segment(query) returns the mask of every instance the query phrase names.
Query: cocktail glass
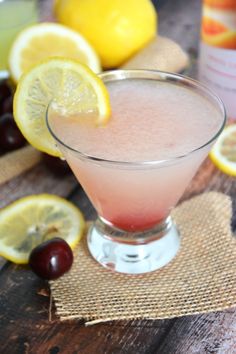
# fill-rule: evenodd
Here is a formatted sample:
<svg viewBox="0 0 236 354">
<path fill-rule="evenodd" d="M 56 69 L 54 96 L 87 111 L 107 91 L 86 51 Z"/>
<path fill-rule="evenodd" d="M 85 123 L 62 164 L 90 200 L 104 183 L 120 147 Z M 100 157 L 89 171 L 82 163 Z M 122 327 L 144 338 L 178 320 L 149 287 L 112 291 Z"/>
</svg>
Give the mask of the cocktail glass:
<svg viewBox="0 0 236 354">
<path fill-rule="evenodd" d="M 38 20 L 38 7 L 37 0 L 1 0 L 0 3 L 0 70 L 6 70 L 8 67 L 8 58 L 10 49 L 13 42 L 18 33 L 26 27 L 37 22 Z"/>
<path fill-rule="evenodd" d="M 195 173 L 207 155 L 210 148 L 223 129 L 225 122 L 225 109 L 219 98 L 195 81 L 191 79 L 178 75 L 154 71 L 136 70 L 124 71 L 118 70 L 100 74 L 105 83 L 118 80 L 134 79 L 153 80 L 169 83 L 174 83 L 202 96 L 214 106 L 220 116 L 220 122 L 218 128 L 212 134 L 209 140 L 194 149 L 181 156 L 156 161 L 130 162 L 115 161 L 88 155 L 67 144 L 60 136 L 60 131 L 56 130 L 54 119 L 55 114 L 51 104 L 47 111 L 47 120 L 48 128 L 71 168 L 84 189 L 97 212 L 99 216 L 88 231 L 87 242 L 90 253 L 101 265 L 114 271 L 131 274 L 138 274 L 153 271 L 164 266 L 174 258 L 180 248 L 180 234 L 170 215 L 171 209 L 175 207 Z M 202 130 L 206 128 L 203 123 Z M 191 111 L 189 117 L 191 120 Z"/>
</svg>

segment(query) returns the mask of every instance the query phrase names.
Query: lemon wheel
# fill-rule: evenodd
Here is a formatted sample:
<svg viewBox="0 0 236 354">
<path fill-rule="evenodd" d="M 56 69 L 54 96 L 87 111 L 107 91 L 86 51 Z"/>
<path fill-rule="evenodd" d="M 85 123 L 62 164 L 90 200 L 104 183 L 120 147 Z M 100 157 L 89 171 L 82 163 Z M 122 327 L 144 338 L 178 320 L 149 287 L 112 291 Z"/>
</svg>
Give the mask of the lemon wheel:
<svg viewBox="0 0 236 354">
<path fill-rule="evenodd" d="M 223 131 L 218 139 L 214 145 L 209 155 L 214 164 L 223 172 L 227 174 L 232 176 L 236 176 L 236 124 L 234 124 L 226 127 Z"/>
<path fill-rule="evenodd" d="M 83 234 L 85 223 L 82 213 L 73 204 L 62 198 L 54 195 L 44 194 L 25 197 L 0 210 L 0 255 L 11 261 L 20 264 L 24 264 L 28 263 L 29 255 L 32 249 L 41 243 L 52 238 L 57 237 L 63 238 L 70 246 L 73 249 L 79 242 Z"/>
<path fill-rule="evenodd" d="M 61 153 L 57 147 L 55 142 L 48 130 L 46 123 L 46 113 L 49 103 L 53 100 L 67 112 L 82 113 L 85 118 L 87 113 L 92 111 L 95 112 L 96 122 L 101 125 L 106 123 L 110 116 L 110 105 L 108 92 L 104 84 L 100 78 L 87 67 L 76 61 L 63 58 L 49 58 L 34 67 L 28 72 L 21 77 L 14 97 L 13 107 L 14 105 L 14 117 L 17 124 L 22 133 L 31 145 L 39 150 L 55 156 L 61 156 Z"/>
</svg>

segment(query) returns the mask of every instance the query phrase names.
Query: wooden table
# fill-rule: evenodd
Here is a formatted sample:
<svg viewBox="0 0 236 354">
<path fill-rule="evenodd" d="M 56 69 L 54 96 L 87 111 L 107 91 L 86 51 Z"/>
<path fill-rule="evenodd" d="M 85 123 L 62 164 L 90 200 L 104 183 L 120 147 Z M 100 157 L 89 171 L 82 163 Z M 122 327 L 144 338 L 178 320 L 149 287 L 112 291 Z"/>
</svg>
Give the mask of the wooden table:
<svg viewBox="0 0 236 354">
<path fill-rule="evenodd" d="M 179 318 L 169 320 L 123 321 L 100 324 L 86 328 L 82 320 L 61 323 L 55 314 L 55 310 L 52 304 L 52 316 L 49 316 L 50 297 L 47 282 L 39 279 L 27 267 L 20 267 L 2 260 L 0 268 L 0 354 L 21 354 L 25 353 L 42 354 L 46 353 L 85 354 L 171 354 L 175 353 L 188 354 L 216 354 L 236 354 L 236 310 L 232 309 L 222 312 Z M 86 218 L 95 218 L 95 212 L 87 198 L 72 176 L 61 179 L 55 177 L 41 164 L 32 170 L 0 187 L 0 208 L 21 196 L 43 192 L 54 193 L 68 198 L 80 207 L 85 214 Z M 159 9 L 159 29 L 160 33 L 177 41 L 191 56 L 193 64 L 188 74 L 194 76 L 199 36 L 201 0 L 164 0 Z M 184 199 L 207 190 L 218 190 L 234 197 L 236 196 L 236 179 L 227 177 L 214 168 L 210 161 L 206 161 L 191 185 L 185 193 Z M 236 213 L 235 211 L 232 226 L 236 225 Z"/>
</svg>

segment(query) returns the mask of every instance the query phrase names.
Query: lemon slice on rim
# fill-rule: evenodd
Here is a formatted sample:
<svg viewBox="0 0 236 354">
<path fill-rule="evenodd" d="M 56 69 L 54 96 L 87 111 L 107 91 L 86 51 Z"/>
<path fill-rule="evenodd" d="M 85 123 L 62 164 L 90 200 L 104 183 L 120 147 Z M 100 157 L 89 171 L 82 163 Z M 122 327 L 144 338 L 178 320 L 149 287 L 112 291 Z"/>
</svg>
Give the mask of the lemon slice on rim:
<svg viewBox="0 0 236 354">
<path fill-rule="evenodd" d="M 96 122 L 101 125 L 105 124 L 109 118 L 110 114 L 110 105 L 108 92 L 102 80 L 87 67 L 76 61 L 64 58 L 48 58 L 23 75 L 20 80 L 14 98 L 14 118 L 21 132 L 32 146 L 39 150 L 55 156 L 61 156 L 61 152 L 57 148 L 55 141 L 49 132 L 46 123 L 46 113 L 49 103 L 54 100 L 66 110 L 66 112 L 82 113 L 86 120 L 86 113 L 91 112 L 95 112 Z"/>
<path fill-rule="evenodd" d="M 63 238 L 70 246 L 73 250 L 80 240 L 83 234 L 85 223 L 82 213 L 74 205 L 63 198 L 54 195 L 43 194 L 25 197 L 14 202 L 0 211 L 0 255 L 18 264 L 27 264 L 29 256 L 32 249 L 41 243 L 52 238 L 57 237 Z"/>
<path fill-rule="evenodd" d="M 9 67 L 11 75 L 16 82 L 18 81 L 21 75 L 38 62 L 49 57 L 60 56 L 75 59 L 84 64 L 90 67 L 93 71 L 97 73 L 101 71 L 100 59 L 94 50 L 84 37 L 77 32 L 62 25 L 54 23 L 41 23 L 28 27 L 19 33 L 14 42 L 10 51 L 9 58 Z"/>
<path fill-rule="evenodd" d="M 236 176 L 236 125 L 234 124 L 226 127 L 223 131 L 218 139 L 214 145 L 209 155 L 214 164 L 223 172 L 229 175 Z"/>
</svg>

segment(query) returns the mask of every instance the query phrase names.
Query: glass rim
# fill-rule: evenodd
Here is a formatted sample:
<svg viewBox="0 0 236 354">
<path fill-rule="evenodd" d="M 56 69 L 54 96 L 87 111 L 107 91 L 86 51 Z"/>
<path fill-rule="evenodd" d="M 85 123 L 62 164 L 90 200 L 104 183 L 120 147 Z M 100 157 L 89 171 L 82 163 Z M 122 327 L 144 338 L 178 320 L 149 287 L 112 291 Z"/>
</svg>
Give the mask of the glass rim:
<svg viewBox="0 0 236 354">
<path fill-rule="evenodd" d="M 16 23 L 16 24 L 12 26 L 13 25 L 6 25 L 4 26 L 0 24 L 0 30 L 6 30 L 12 28 L 16 28 L 24 24 L 27 24 L 30 19 L 33 18 L 34 14 L 33 10 L 35 9 L 38 10 L 38 0 L 26 0 L 29 1 L 34 2 L 34 8 L 33 8 L 31 13 L 26 15 L 23 20 L 21 19 L 22 20 Z M 0 0 L 0 6 L 6 2 L 15 1 L 17 0 Z"/>
<path fill-rule="evenodd" d="M 70 146 L 60 139 L 54 132 L 49 123 L 49 110 L 52 100 L 48 105 L 46 111 L 46 124 L 50 133 L 55 140 L 57 142 L 67 149 L 79 155 L 80 158 L 102 164 L 113 164 L 126 167 L 137 167 L 152 166 L 161 167 L 166 165 L 175 163 L 203 149 L 215 141 L 221 133 L 224 128 L 226 121 L 226 112 L 225 107 L 221 99 L 212 91 L 204 85 L 196 80 L 180 74 L 176 74 L 168 72 L 155 70 L 137 69 L 127 70 L 114 70 L 103 72 L 98 75 L 104 82 L 127 79 L 147 79 L 158 80 L 158 76 L 160 81 L 167 81 L 175 83 L 180 82 L 183 86 L 202 91 L 205 94 L 216 102 L 222 114 L 222 123 L 214 135 L 206 142 L 182 155 L 177 155 L 166 159 L 135 161 L 126 161 L 109 159 L 87 154 Z M 155 79 L 152 75 L 156 75 Z"/>
</svg>

